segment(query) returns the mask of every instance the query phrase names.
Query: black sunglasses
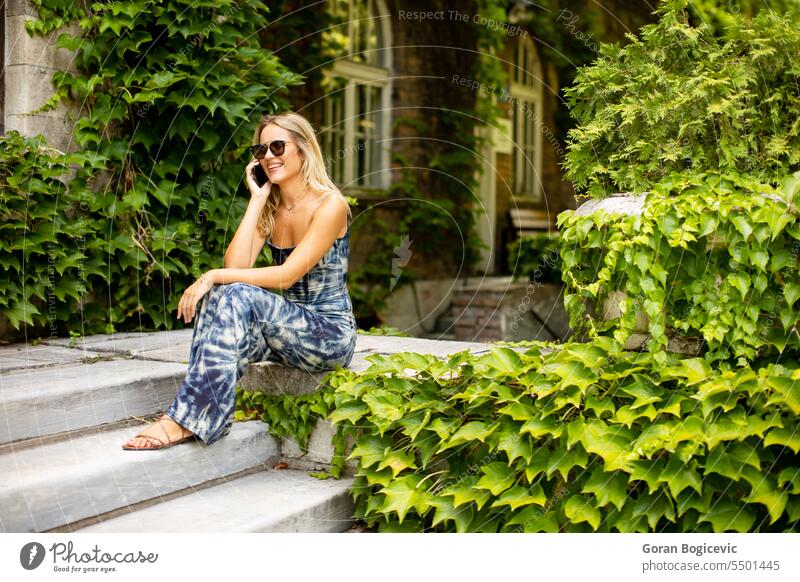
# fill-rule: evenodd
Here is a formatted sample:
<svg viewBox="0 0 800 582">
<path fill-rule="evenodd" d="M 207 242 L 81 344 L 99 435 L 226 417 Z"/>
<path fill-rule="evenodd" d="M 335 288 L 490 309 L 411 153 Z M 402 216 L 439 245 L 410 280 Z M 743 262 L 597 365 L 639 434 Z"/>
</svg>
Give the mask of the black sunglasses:
<svg viewBox="0 0 800 582">
<path fill-rule="evenodd" d="M 285 145 L 290 142 L 283 140 L 276 140 L 266 144 L 257 144 L 249 147 L 248 149 L 256 159 L 262 159 L 267 155 L 267 150 L 271 151 L 273 155 L 278 156 L 282 155 L 285 150 Z"/>
</svg>

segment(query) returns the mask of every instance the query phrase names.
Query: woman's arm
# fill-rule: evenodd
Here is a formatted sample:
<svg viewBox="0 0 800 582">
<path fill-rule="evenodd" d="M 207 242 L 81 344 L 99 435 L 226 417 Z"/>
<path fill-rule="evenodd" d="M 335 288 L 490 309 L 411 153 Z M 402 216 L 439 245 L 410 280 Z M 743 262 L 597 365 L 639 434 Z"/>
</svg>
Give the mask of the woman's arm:
<svg viewBox="0 0 800 582">
<path fill-rule="evenodd" d="M 242 282 L 247 283 L 268 289 L 287 289 L 293 285 L 295 281 L 289 279 L 282 266 L 275 265 L 266 267 L 252 268 L 232 268 L 214 269 L 207 272 L 212 284 L 227 284 L 237 282 Z"/>
<path fill-rule="evenodd" d="M 214 284 L 226 284 L 236 282 L 243 282 L 269 289 L 287 289 L 303 277 L 313 266 L 317 264 L 333 245 L 339 231 L 347 221 L 347 201 L 340 197 L 334 197 L 338 202 L 327 201 L 318 208 L 319 213 L 312 217 L 308 230 L 303 238 L 281 265 L 258 268 L 232 268 L 214 269 L 204 274 L 184 292 L 178 307 L 178 320 L 182 317 L 187 324 L 194 316 L 197 303 L 211 288 Z"/>
<path fill-rule="evenodd" d="M 262 236 L 257 227 L 259 218 L 266 203 L 270 185 L 266 183 L 264 187 L 260 188 L 253 181 L 250 173 L 253 167 L 258 164 L 258 160 L 253 160 L 246 167 L 247 182 L 251 195 L 246 211 L 233 238 L 225 252 L 223 264 L 225 268 L 249 268 L 254 265 L 266 241 L 266 237 Z"/>
</svg>

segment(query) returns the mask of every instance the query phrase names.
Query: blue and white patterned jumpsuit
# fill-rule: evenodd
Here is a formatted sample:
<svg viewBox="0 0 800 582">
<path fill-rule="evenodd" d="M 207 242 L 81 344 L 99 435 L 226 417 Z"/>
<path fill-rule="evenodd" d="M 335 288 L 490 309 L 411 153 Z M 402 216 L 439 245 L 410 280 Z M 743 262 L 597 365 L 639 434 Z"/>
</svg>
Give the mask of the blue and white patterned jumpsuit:
<svg viewBox="0 0 800 582">
<path fill-rule="evenodd" d="M 188 371 L 175 399 L 167 411 L 169 417 L 192 432 L 208 446 L 229 432 L 234 405 L 236 385 L 249 362 L 272 361 L 310 371 L 332 370 L 338 365 L 346 367 L 352 359 L 356 342 L 356 324 L 347 285 L 350 227 L 349 222 L 346 234 L 336 240 L 321 260 L 300 280 L 281 294 L 253 285 L 239 282 L 215 286 L 201 299 L 194 326 Z M 296 246 L 280 248 L 267 241 L 274 261 L 278 266 L 283 263 Z"/>
</svg>

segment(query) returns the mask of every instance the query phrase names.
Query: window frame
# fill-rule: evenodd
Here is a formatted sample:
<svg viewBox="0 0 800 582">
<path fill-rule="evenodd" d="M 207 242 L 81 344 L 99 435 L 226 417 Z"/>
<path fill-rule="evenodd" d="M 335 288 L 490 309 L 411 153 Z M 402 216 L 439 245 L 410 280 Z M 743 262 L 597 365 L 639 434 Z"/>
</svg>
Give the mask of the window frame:
<svg viewBox="0 0 800 582">
<path fill-rule="evenodd" d="M 541 125 L 543 96 L 542 67 L 535 45 L 528 35 L 517 37 L 513 47 L 514 55 L 509 93 L 511 98 L 512 137 L 514 144 L 511 179 L 513 188 L 512 195 L 521 200 L 538 202 L 542 200 L 542 160 L 543 134 Z M 525 121 L 527 121 L 524 104 L 532 104 L 533 141 L 520 142 L 520 136 L 525 136 Z M 532 172 L 532 189 L 526 189 L 525 172 L 520 172 L 519 168 L 529 168 Z"/>
<path fill-rule="evenodd" d="M 342 78 L 346 81 L 343 90 L 343 119 L 331 119 L 331 106 L 327 96 L 322 99 L 323 127 L 321 133 L 324 142 L 323 153 L 327 156 L 332 153 L 328 149 L 329 140 L 327 134 L 334 127 L 341 126 L 337 131 L 342 133 L 344 153 L 340 189 L 355 196 L 382 195 L 387 194 L 391 181 L 390 161 L 391 151 L 391 103 L 392 81 L 390 74 L 392 65 L 390 21 L 384 0 L 368 0 L 376 12 L 372 15 L 377 41 L 382 43 L 375 48 L 381 66 L 353 61 L 348 54 L 336 59 L 331 68 L 324 70 L 322 75 L 328 79 Z M 379 103 L 370 105 L 367 109 L 379 118 L 380 132 L 377 136 L 377 159 L 371 159 L 369 172 L 378 174 L 369 185 L 357 185 L 356 169 L 358 164 L 357 143 L 358 123 L 365 115 L 357 116 L 357 87 L 378 87 L 381 91 Z M 354 0 L 348 0 L 348 14 L 352 14 Z M 352 31 L 353 23 L 348 22 L 348 34 Z"/>
</svg>

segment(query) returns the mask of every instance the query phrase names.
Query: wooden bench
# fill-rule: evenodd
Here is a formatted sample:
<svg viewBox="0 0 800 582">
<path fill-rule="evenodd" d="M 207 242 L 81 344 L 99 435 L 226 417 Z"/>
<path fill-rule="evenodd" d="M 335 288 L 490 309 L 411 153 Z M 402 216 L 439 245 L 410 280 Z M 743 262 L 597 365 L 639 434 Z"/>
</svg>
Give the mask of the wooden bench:
<svg viewBox="0 0 800 582">
<path fill-rule="evenodd" d="M 543 210 L 535 209 L 526 209 L 512 208 L 508 212 L 510 235 L 509 243 L 523 236 L 532 236 L 545 232 L 555 232 L 557 235 L 556 226 L 556 218 L 554 213 Z"/>
</svg>

